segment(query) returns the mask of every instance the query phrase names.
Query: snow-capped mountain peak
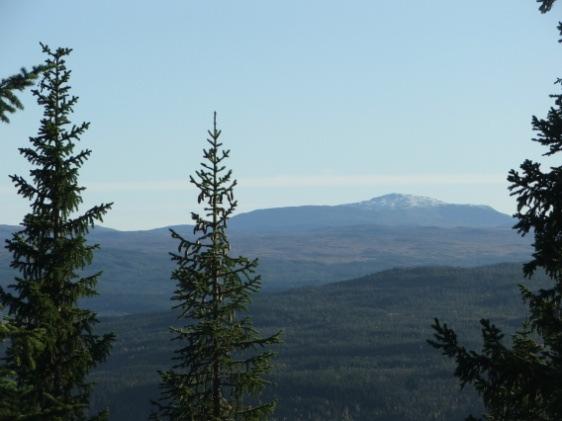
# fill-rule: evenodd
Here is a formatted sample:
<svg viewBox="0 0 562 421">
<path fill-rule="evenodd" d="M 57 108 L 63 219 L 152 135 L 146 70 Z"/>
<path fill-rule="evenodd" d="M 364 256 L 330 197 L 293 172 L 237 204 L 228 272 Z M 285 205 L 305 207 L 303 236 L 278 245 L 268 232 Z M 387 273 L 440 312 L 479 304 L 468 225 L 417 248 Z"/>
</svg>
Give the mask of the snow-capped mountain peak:
<svg viewBox="0 0 562 421">
<path fill-rule="evenodd" d="M 436 207 L 446 205 L 446 203 L 439 200 L 424 196 L 417 196 L 413 195 L 393 193 L 373 198 L 369 200 L 344 205 L 352 207 L 375 210 L 378 209 L 402 209 L 421 208 Z"/>
</svg>

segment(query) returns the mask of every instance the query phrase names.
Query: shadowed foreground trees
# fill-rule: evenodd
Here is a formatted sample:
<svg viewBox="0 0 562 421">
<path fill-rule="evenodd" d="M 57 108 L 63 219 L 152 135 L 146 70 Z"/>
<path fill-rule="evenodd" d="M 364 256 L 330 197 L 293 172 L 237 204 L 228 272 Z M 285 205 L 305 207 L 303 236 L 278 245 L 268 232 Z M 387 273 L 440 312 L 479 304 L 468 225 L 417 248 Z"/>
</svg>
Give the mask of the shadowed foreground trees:
<svg viewBox="0 0 562 421">
<path fill-rule="evenodd" d="M 174 308 L 180 311 L 180 319 L 185 321 L 185 326 L 172 329 L 179 348 L 175 350 L 174 368 L 161 374 L 161 399 L 156 403 L 157 411 L 153 414 L 152 419 L 221 421 L 226 420 L 264 420 L 275 408 L 275 402 L 260 402 L 258 395 L 267 383 L 264 377 L 270 369 L 272 352 L 261 349 L 280 342 L 280 333 L 264 338 L 254 328 L 251 320 L 245 313 L 252 294 L 260 290 L 260 277 L 254 274 L 258 260 L 230 256 L 230 246 L 226 231 L 228 220 L 237 206 L 232 191 L 237 182 L 232 179 L 232 171 L 226 169 L 224 163 L 231 151 L 223 149 L 219 138 L 222 132 L 217 130 L 215 113 L 213 130 L 208 132 L 208 148 L 204 150 L 204 161 L 194 177 L 190 177 L 190 182 L 199 190 L 198 203 L 204 205 L 204 216 L 193 213 L 195 241 L 189 240 L 172 229 L 172 237 L 178 240 L 177 252 L 172 254 L 172 260 L 178 265 L 171 276 L 178 284 L 172 299 L 178 303 Z"/>
<path fill-rule="evenodd" d="M 523 267 L 524 276 L 531 278 L 540 268 L 553 280 L 550 288 L 533 291 L 521 285 L 520 289 L 523 299 L 528 305 L 528 317 L 513 338 L 511 348 L 506 345 L 502 331 L 487 320 L 481 320 L 483 341 L 482 352 L 469 351 L 459 344 L 455 331 L 436 320 L 433 326 L 435 330 L 435 340 L 429 342 L 447 356 L 456 360 L 457 367 L 455 373 L 463 385 L 472 384 L 481 395 L 488 412 L 486 420 L 547 420 L 562 419 L 562 262 L 560 258 L 562 247 L 562 166 L 554 167 L 544 173 L 539 163 L 527 159 L 521 166 L 521 172 L 511 171 L 508 178 L 512 194 L 517 195 L 518 211 L 516 215 L 519 221 L 514 227 L 523 235 L 534 234 L 534 248 L 533 259 Z M 540 132 L 535 140 L 551 149 L 544 155 L 553 155 L 562 151 L 562 95 L 556 95 L 556 108 L 551 109 L 546 120 L 533 118 L 533 128 Z"/>
<path fill-rule="evenodd" d="M 511 194 L 517 197 L 517 223 L 514 228 L 522 235 L 534 234 L 534 248 L 533 259 L 523 266 L 523 274 L 530 279 L 538 270 L 542 270 L 553 282 L 549 288 L 533 291 L 524 286 L 520 286 L 521 294 L 528 307 L 527 318 L 513 337 L 511 347 L 507 345 L 501 330 L 486 319 L 481 320 L 483 343 L 481 352 L 469 351 L 458 342 L 456 332 L 436 319 L 434 323 L 435 339 L 428 342 L 456 362 L 455 374 L 460 380 L 462 385 L 471 384 L 481 396 L 487 412 L 483 419 L 494 420 L 553 420 L 562 419 L 562 182 L 562 166 L 552 166 L 545 171 L 537 161 L 525 160 L 518 171 L 511 170 L 508 177 Z M 545 120 L 533 116 L 532 125 L 538 135 L 532 140 L 548 148 L 544 156 L 553 156 L 562 152 L 562 95 L 552 95 L 555 101 Z M 540 1 L 542 12 L 549 11 L 553 1 Z"/>
<path fill-rule="evenodd" d="M 92 332 L 97 322 L 94 312 L 78 307 L 78 300 L 96 294 L 95 287 L 99 274 L 85 274 L 84 270 L 91 261 L 97 245 L 87 245 L 85 236 L 96 221 L 100 221 L 111 205 L 106 203 L 92 208 L 81 214 L 76 214 L 82 201 L 81 194 L 84 188 L 78 185 L 78 171 L 90 154 L 90 150 L 75 151 L 75 145 L 90 124 L 72 125 L 69 118 L 79 98 L 70 95 L 70 71 L 66 68 L 65 57 L 72 51 L 62 47 L 54 51 L 43 45 L 43 52 L 47 54 L 46 67 L 38 88 L 32 92 L 44 110 L 38 135 L 30 139 L 30 147 L 20 148 L 20 152 L 32 166 L 30 182 L 20 176 L 11 176 L 19 194 L 30 201 L 31 211 L 24 218 L 21 231 L 16 233 L 7 242 L 7 248 L 13 256 L 11 267 L 20 272 L 8 290 L 0 289 L 0 302 L 8 309 L 9 341 L 2 368 L 14 393 L 0 396 L 0 408 L 9 414 L 10 408 L 18 408 L 12 419 L 53 420 L 80 420 L 105 418 L 103 413 L 93 417 L 88 417 L 90 385 L 86 380 L 88 373 L 108 356 L 114 335 L 108 334 L 100 336 Z M 39 335 L 34 338 L 19 332 L 35 332 Z"/>
</svg>

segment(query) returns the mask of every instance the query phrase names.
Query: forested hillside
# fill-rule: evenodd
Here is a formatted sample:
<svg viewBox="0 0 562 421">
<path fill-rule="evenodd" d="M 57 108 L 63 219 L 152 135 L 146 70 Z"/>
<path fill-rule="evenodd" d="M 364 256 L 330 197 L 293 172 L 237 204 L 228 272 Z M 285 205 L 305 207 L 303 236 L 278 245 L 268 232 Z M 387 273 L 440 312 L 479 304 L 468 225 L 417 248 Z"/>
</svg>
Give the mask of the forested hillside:
<svg viewBox="0 0 562 421">
<path fill-rule="evenodd" d="M 263 276 L 264 291 L 279 291 L 302 286 L 318 285 L 345 279 L 349 279 L 395 267 L 430 265 L 474 266 L 505 262 L 516 262 L 528 260 L 531 250 L 528 239 L 522 239 L 510 228 L 484 228 L 394 227 L 370 225 L 273 232 L 233 230 L 231 235 L 234 252 L 260 258 L 259 273 Z M 91 235 L 91 241 L 102 244 L 91 270 L 102 270 L 104 275 L 100 280 L 99 288 L 102 295 L 91 302 L 91 306 L 104 315 L 120 315 L 164 310 L 168 308 L 168 299 L 174 287 L 169 278 L 172 266 L 168 253 L 175 247 L 167 229 L 127 232 L 97 227 Z M 9 268 L 9 254 L 0 247 L 0 284 L 10 282 L 14 275 Z M 16 227 L 4 226 L 0 233 L 0 241 L 13 231 Z M 191 232 L 191 226 L 182 226 L 174 228 L 188 236 Z"/>
<path fill-rule="evenodd" d="M 522 279 L 519 263 L 469 269 L 436 267 L 391 270 L 357 279 L 324 286 L 260 295 L 253 304 L 251 312 L 258 327 L 266 332 L 284 329 L 285 344 L 280 348 L 273 378 L 275 385 L 267 393 L 279 398 L 278 419 L 295 420 L 343 420 L 345 414 L 352 420 L 461 420 L 469 411 L 479 411 L 479 404 L 470 391 L 460 393 L 457 382 L 452 375 L 452 365 L 425 343 L 432 333 L 430 326 L 433 316 L 443 317 L 455 327 L 470 346 L 479 342 L 478 319 L 489 316 L 508 331 L 512 331 L 526 313 L 515 285 Z M 147 414 L 150 399 L 157 395 L 157 370 L 168 367 L 171 345 L 166 327 L 175 323 L 172 312 L 104 319 L 102 329 L 115 331 L 118 338 L 110 361 L 94 374 L 97 385 L 95 396 L 96 407 L 110 406 L 112 420 L 139 420 Z M 528 285 L 537 286 L 545 280 L 540 277 Z"/>
</svg>

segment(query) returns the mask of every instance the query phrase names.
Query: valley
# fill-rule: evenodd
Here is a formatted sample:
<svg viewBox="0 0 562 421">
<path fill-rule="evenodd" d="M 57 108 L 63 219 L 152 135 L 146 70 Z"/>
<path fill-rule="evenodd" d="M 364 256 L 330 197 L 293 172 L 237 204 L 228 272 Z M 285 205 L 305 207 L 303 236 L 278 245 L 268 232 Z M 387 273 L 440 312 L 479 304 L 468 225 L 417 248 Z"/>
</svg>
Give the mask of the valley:
<svg viewBox="0 0 562 421">
<path fill-rule="evenodd" d="M 276 420 L 343 420 L 345 415 L 354 420 L 375 421 L 463 420 L 468 413 L 479 414 L 480 404 L 469 388 L 461 392 L 457 381 L 452 375 L 453 365 L 425 342 L 433 335 L 430 326 L 435 316 L 458 329 L 464 342 L 477 348 L 479 343 L 479 318 L 489 318 L 510 333 L 518 326 L 525 312 L 516 284 L 523 281 L 519 264 L 503 264 L 469 269 L 446 267 L 431 267 L 391 270 L 348 281 L 257 296 L 251 308 L 251 314 L 260 330 L 267 332 L 283 330 L 285 343 L 276 349 L 278 355 L 267 396 L 279 399 Z M 101 331 L 114 331 L 118 337 L 110 360 L 94 373 L 93 378 L 98 384 L 93 398 L 97 408 L 110 407 L 112 421 L 145 419 L 150 410 L 150 400 L 158 396 L 158 370 L 168 368 L 174 347 L 168 328 L 177 324 L 171 311 L 164 312 L 103 319 L 100 327 Z M 543 276 L 526 283 L 535 289 L 547 282 Z"/>
</svg>

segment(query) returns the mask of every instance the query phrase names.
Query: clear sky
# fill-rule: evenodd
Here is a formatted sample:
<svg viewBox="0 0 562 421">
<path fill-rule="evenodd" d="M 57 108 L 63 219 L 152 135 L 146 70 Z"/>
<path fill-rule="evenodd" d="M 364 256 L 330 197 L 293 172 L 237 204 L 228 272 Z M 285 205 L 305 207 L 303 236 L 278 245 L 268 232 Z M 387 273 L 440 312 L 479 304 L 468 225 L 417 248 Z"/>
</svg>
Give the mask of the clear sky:
<svg viewBox="0 0 562 421">
<path fill-rule="evenodd" d="M 93 124 L 81 143 L 94 151 L 81 173 L 81 183 L 88 187 L 85 205 L 112 200 L 115 204 L 104 225 L 122 229 L 141 229 L 189 222 L 188 211 L 194 208 L 196 195 L 187 182 L 187 176 L 197 168 L 213 110 L 217 110 L 225 144 L 232 149 L 231 165 L 240 184 L 237 193 L 241 211 L 267 207 L 309 204 L 336 204 L 362 200 L 392 192 L 426 195 L 449 202 L 487 204 L 511 214 L 515 206 L 507 191 L 506 173 L 527 158 L 539 159 L 542 150 L 531 142 L 531 115 L 544 116 L 551 102 L 547 95 L 557 91 L 553 84 L 562 66 L 562 52 L 556 28 L 561 8 L 541 16 L 534 0 L 393 0 L 285 0 L 281 1 L 247 0 L 174 0 L 152 1 L 0 0 L 0 78 L 44 60 L 38 42 L 75 48 L 67 64 L 73 70 L 72 91 L 80 97 L 74 121 L 88 120 Z M 25 174 L 29 168 L 17 152 L 37 130 L 41 111 L 29 95 L 24 97 L 26 109 L 13 117 L 11 126 L 0 126 L 0 223 L 18 224 L 27 209 L 27 203 L 16 195 L 7 174 Z"/>
</svg>

